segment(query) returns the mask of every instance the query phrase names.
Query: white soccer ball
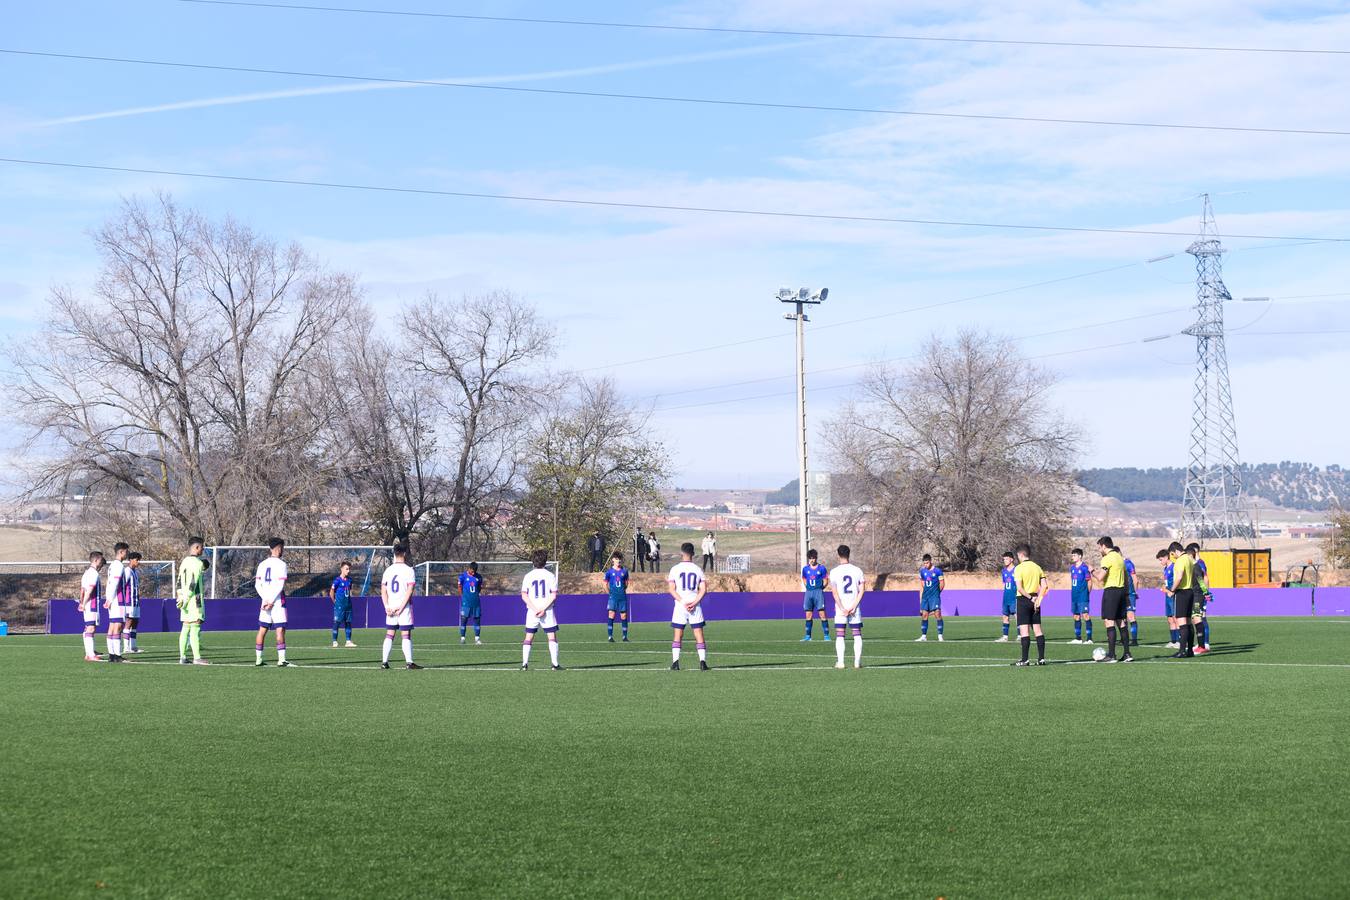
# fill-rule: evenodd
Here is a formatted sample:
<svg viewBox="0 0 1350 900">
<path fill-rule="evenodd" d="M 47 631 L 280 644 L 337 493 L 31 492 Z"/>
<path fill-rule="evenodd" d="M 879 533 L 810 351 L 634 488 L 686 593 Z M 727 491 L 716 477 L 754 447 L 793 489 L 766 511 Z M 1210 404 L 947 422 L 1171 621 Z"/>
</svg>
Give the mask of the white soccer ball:
<svg viewBox="0 0 1350 900">
<path fill-rule="evenodd" d="M 1092 655 L 1093 661 L 1101 661 L 1105 659 L 1107 655 L 1107 650 L 1101 646 L 1094 648 Z"/>
</svg>

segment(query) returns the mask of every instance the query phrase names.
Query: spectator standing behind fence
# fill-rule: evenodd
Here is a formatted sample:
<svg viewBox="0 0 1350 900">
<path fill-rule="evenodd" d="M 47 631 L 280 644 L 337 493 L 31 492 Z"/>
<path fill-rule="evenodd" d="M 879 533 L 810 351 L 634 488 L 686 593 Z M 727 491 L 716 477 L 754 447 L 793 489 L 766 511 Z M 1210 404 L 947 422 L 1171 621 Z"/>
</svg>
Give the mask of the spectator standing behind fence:
<svg viewBox="0 0 1350 900">
<path fill-rule="evenodd" d="M 603 557 L 606 547 L 606 542 L 604 537 L 598 529 L 587 541 L 587 548 L 589 552 L 589 561 L 588 572 L 597 572 L 603 563 Z"/>
<path fill-rule="evenodd" d="M 653 531 L 648 534 L 648 557 L 651 564 L 651 570 L 654 572 L 659 571 L 661 563 L 661 558 L 660 545 Z"/>
<path fill-rule="evenodd" d="M 636 531 L 634 541 L 634 557 L 638 564 L 640 571 L 645 572 L 647 569 L 647 563 L 649 550 L 649 546 L 646 537 L 640 531 Z"/>
<path fill-rule="evenodd" d="M 714 533 L 710 531 L 705 537 L 702 542 L 703 568 L 706 574 L 715 572 L 716 556 L 716 539 Z"/>
</svg>

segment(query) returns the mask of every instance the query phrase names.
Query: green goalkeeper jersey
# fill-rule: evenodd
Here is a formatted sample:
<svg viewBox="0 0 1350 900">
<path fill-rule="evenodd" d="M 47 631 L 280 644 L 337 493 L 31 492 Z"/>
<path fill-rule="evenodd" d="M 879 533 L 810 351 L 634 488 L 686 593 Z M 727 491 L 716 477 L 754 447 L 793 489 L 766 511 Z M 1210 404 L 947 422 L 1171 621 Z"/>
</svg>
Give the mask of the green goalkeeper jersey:
<svg viewBox="0 0 1350 900">
<path fill-rule="evenodd" d="M 201 558 L 196 556 L 185 556 L 179 565 L 176 598 L 182 619 L 187 620 L 200 619 L 204 618 L 203 577 L 206 565 Z"/>
</svg>

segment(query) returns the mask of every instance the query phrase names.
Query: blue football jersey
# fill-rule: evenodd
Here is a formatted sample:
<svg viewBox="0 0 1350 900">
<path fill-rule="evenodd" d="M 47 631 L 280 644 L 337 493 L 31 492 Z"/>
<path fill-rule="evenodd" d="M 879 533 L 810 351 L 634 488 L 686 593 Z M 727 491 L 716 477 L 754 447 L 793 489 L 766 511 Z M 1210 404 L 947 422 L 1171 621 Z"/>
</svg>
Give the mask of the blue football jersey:
<svg viewBox="0 0 1350 900">
<path fill-rule="evenodd" d="M 828 571 L 823 565 L 817 564 L 813 566 L 809 565 L 802 568 L 801 575 L 805 586 L 807 590 L 823 590 L 828 577 Z"/>
<path fill-rule="evenodd" d="M 922 596 L 926 599 L 934 599 L 940 595 L 940 587 L 939 580 L 944 575 L 942 570 L 936 566 L 930 569 L 920 568 L 919 573 L 922 583 Z"/>
<path fill-rule="evenodd" d="M 1165 583 L 1167 588 L 1171 589 L 1173 585 L 1174 565 L 1172 562 L 1168 562 L 1164 568 Z"/>
<path fill-rule="evenodd" d="M 1015 570 L 1015 566 L 1006 567 L 1001 570 L 1003 590 L 1005 599 L 1015 598 L 1017 592 L 1016 583 L 1014 575 Z"/>
<path fill-rule="evenodd" d="M 338 576 L 332 581 L 332 588 L 335 602 L 340 603 L 345 603 L 350 601 L 351 584 L 351 579 Z"/>
<path fill-rule="evenodd" d="M 475 574 L 467 571 L 460 574 L 458 578 L 459 587 L 462 598 L 469 600 L 473 600 L 477 599 L 481 591 L 482 579 L 481 575 Z"/>
<path fill-rule="evenodd" d="M 1080 595 L 1090 590 L 1089 583 L 1091 576 L 1091 567 L 1084 563 L 1071 566 L 1069 570 L 1071 589 L 1071 593 L 1075 595 Z"/>
<path fill-rule="evenodd" d="M 604 578 L 607 583 L 610 597 L 619 598 L 626 596 L 626 591 L 629 579 L 629 572 L 624 566 L 617 569 L 610 567 L 604 571 Z"/>
</svg>

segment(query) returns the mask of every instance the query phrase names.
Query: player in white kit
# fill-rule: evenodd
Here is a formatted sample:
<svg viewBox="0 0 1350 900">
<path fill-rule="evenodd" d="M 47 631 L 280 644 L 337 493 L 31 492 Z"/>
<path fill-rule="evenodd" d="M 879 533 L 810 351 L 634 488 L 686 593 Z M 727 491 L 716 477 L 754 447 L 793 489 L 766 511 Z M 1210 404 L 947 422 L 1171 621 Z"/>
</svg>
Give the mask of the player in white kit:
<svg viewBox="0 0 1350 900">
<path fill-rule="evenodd" d="M 384 572 L 381 583 L 381 597 L 386 613 L 386 634 L 383 642 L 381 668 L 388 669 L 395 631 L 402 632 L 401 648 L 406 670 L 419 670 L 424 668 L 414 662 L 411 636 L 414 625 L 412 599 L 416 582 L 416 573 L 407 563 L 408 547 L 399 543 L 392 548 L 394 561 Z"/>
<path fill-rule="evenodd" d="M 141 615 L 139 575 L 138 569 L 142 557 L 141 553 L 134 551 L 128 554 L 124 580 L 123 603 L 126 619 L 123 631 L 125 652 L 136 654 L 143 652 L 137 645 L 137 630 Z"/>
<path fill-rule="evenodd" d="M 255 643 L 255 666 L 264 666 L 263 651 L 265 638 L 269 629 L 276 628 L 276 645 L 279 667 L 291 667 L 286 658 L 285 629 L 287 622 L 287 615 L 285 607 L 285 583 L 288 576 L 287 566 L 282 557 L 286 543 L 281 538 L 271 538 L 268 543 L 270 556 L 257 566 L 255 578 L 255 588 L 261 600 L 258 630 Z"/>
<path fill-rule="evenodd" d="M 681 545 L 682 561 L 673 567 L 668 576 L 668 589 L 675 601 L 672 617 L 673 637 L 671 670 L 678 671 L 685 626 L 693 626 L 700 668 L 703 672 L 709 670 L 706 658 L 706 646 L 704 636 L 705 617 L 702 604 L 707 589 L 703 569 L 693 562 L 695 549 L 691 541 Z"/>
<path fill-rule="evenodd" d="M 845 628 L 850 626 L 853 636 L 855 669 L 861 668 L 862 650 L 862 619 L 860 607 L 865 592 L 864 575 L 861 569 L 850 562 L 850 547 L 841 544 L 837 549 L 839 564 L 830 572 L 829 581 L 835 601 L 835 617 L 836 669 L 845 669 Z"/>
<path fill-rule="evenodd" d="M 114 546 L 114 558 L 108 566 L 108 571 L 105 579 L 103 607 L 108 610 L 108 628 L 106 637 L 108 658 L 108 662 L 121 662 L 125 660 L 122 654 L 122 633 L 126 615 L 123 603 L 128 575 L 125 564 L 130 546 L 124 542 L 117 542 Z"/>
<path fill-rule="evenodd" d="M 525 633 L 522 648 L 522 670 L 528 669 L 529 659 L 535 635 L 541 628 L 547 636 L 552 669 L 560 672 L 563 668 L 559 663 L 558 627 L 555 608 L 557 596 L 557 577 L 547 568 L 547 551 L 535 550 L 531 557 L 533 568 L 523 579 L 520 595 L 526 607 Z"/>
<path fill-rule="evenodd" d="M 84 661 L 103 661 L 95 651 L 94 635 L 97 629 L 99 619 L 100 587 L 100 571 L 104 565 L 104 555 L 99 551 L 92 551 L 89 556 L 89 567 L 82 575 L 78 608 L 82 614 L 84 623 L 83 642 L 85 652 Z"/>
</svg>

